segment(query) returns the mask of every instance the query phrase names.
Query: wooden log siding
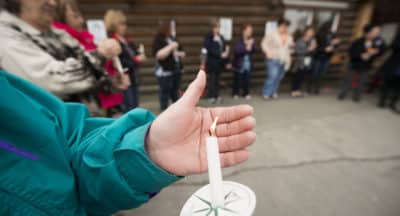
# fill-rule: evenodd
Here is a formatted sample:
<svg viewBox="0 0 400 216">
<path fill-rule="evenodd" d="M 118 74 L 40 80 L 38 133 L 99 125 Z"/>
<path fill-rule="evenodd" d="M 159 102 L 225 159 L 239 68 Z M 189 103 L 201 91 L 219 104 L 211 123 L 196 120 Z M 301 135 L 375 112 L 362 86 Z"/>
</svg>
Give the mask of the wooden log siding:
<svg viewBox="0 0 400 216">
<path fill-rule="evenodd" d="M 257 45 L 259 45 L 264 33 L 265 22 L 269 20 L 276 20 L 284 14 L 284 8 L 279 6 L 279 1 L 267 0 L 180 0 L 79 0 L 83 14 L 88 19 L 102 19 L 104 14 L 107 9 L 119 9 L 124 11 L 128 16 L 128 25 L 129 27 L 128 36 L 133 38 L 134 42 L 138 44 L 143 43 L 146 49 L 146 54 L 150 59 L 141 65 L 140 73 L 142 82 L 141 89 L 141 93 L 155 93 L 158 89 L 157 81 L 154 75 L 154 70 L 155 60 L 152 55 L 151 50 L 152 41 L 156 33 L 159 21 L 174 18 L 177 24 L 177 34 L 180 41 L 185 49 L 187 56 L 184 60 L 185 72 L 183 79 L 185 85 L 193 79 L 199 68 L 200 56 L 204 36 L 210 29 L 209 23 L 211 18 L 222 17 L 228 17 L 233 18 L 234 28 L 233 39 L 230 44 L 237 40 L 241 34 L 241 28 L 243 24 L 248 23 L 253 24 Z M 356 14 L 358 0 L 350 0 L 350 8 L 342 12 L 341 20 L 338 35 L 344 39 L 339 51 L 344 54 L 348 48 Z M 255 56 L 255 69 L 253 73 L 252 87 L 260 86 L 263 82 L 265 77 L 264 55 L 259 51 Z M 222 76 L 222 84 L 226 86 L 230 86 L 232 82 L 232 71 L 225 71 Z M 343 69 L 343 65 L 339 65 L 332 67 L 330 78 L 337 79 Z"/>
</svg>

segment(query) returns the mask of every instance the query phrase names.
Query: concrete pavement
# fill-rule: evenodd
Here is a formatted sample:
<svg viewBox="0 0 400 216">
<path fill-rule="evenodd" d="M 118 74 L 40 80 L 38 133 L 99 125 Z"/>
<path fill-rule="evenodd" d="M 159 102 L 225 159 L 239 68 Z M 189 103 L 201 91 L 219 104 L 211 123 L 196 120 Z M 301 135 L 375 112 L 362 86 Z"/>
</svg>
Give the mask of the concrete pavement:
<svg viewBox="0 0 400 216">
<path fill-rule="evenodd" d="M 255 107 L 257 142 L 252 148 L 252 159 L 237 167 L 224 170 L 225 179 L 245 184 L 254 190 L 257 196 L 257 204 L 255 216 L 333 216 L 340 215 L 363 216 L 400 216 L 400 116 L 388 110 L 377 109 L 374 98 L 368 98 L 357 105 L 349 100 L 341 102 L 337 101 L 335 95 L 308 96 L 303 99 L 282 98 L 276 101 L 265 101 L 260 98 L 255 98 L 248 102 Z M 128 211 L 125 215 L 150 216 L 177 216 L 187 198 L 200 187 L 207 183 L 207 175 L 200 175 L 186 178 L 164 190 L 150 202 L 135 210 Z M 227 99 L 223 105 L 245 103 L 248 101 Z"/>
</svg>

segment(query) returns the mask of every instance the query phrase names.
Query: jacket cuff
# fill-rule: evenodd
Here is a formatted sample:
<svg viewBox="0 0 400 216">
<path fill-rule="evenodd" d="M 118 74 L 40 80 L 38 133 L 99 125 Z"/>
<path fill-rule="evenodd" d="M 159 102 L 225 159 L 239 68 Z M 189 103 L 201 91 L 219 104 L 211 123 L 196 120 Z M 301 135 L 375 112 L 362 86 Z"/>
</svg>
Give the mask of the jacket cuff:
<svg viewBox="0 0 400 216">
<path fill-rule="evenodd" d="M 115 156 L 118 158 L 117 163 L 118 168 L 122 176 L 130 186 L 137 191 L 149 194 L 157 193 L 163 188 L 180 179 L 180 177 L 169 173 L 156 165 L 149 157 L 145 149 L 145 140 L 151 123 L 148 123 L 140 127 L 136 128 L 125 135 L 120 145 L 115 151 Z"/>
</svg>

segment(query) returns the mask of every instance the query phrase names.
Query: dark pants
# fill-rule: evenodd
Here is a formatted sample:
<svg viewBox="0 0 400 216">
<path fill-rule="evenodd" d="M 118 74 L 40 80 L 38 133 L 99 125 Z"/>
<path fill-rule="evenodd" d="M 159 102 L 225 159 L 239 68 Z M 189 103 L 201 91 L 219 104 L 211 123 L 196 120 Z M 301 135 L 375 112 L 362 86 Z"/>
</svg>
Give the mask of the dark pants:
<svg viewBox="0 0 400 216">
<path fill-rule="evenodd" d="M 131 85 L 127 90 L 123 91 L 124 97 L 123 108 L 124 106 L 124 112 L 127 112 L 138 107 L 139 103 L 139 90 L 137 85 Z"/>
<path fill-rule="evenodd" d="M 389 106 L 394 107 L 395 107 L 398 100 L 399 100 L 400 94 L 400 77 L 397 77 L 383 81 L 382 89 L 379 101 L 379 105 L 383 107 L 384 106 L 386 105 L 386 102 L 389 97 Z"/>
<path fill-rule="evenodd" d="M 251 72 L 249 71 L 245 71 L 241 73 L 235 69 L 234 74 L 233 91 L 233 95 L 239 95 L 241 87 L 243 91 L 243 92 L 242 96 L 246 96 L 249 95 L 249 90 L 250 78 Z"/>
<path fill-rule="evenodd" d="M 297 91 L 301 90 L 302 85 L 304 82 L 304 81 L 306 78 L 309 79 L 311 78 L 310 70 L 305 68 L 301 69 L 298 69 L 295 73 L 293 77 L 292 84 L 292 91 Z"/>
<path fill-rule="evenodd" d="M 207 80 L 208 86 L 208 98 L 218 98 L 219 96 L 219 85 L 220 75 L 221 71 L 208 71 L 208 82 Z"/>
<path fill-rule="evenodd" d="M 353 75 L 356 74 L 360 75 L 359 76 L 359 79 L 358 84 L 353 90 L 353 99 L 358 100 L 360 100 L 368 77 L 368 72 L 367 70 L 363 71 L 356 71 L 352 69 L 350 69 L 348 73 L 344 79 L 341 91 L 339 95 L 339 98 L 344 98 L 347 96 L 347 92 L 352 88 Z"/>
<path fill-rule="evenodd" d="M 160 77 L 158 78 L 159 86 L 160 86 L 159 93 L 160 107 L 161 111 L 165 110 L 168 107 L 170 98 L 172 102 L 176 102 L 178 99 L 178 88 L 177 83 L 178 85 L 176 73 L 175 75 L 168 76 L 164 77 Z"/>
<path fill-rule="evenodd" d="M 321 81 L 323 77 L 326 73 L 329 66 L 330 58 L 324 57 L 322 58 L 318 58 L 314 59 L 311 71 L 312 72 L 312 76 L 307 81 L 307 91 L 310 93 L 314 93 L 318 94 L 320 92 L 321 82 Z"/>
</svg>

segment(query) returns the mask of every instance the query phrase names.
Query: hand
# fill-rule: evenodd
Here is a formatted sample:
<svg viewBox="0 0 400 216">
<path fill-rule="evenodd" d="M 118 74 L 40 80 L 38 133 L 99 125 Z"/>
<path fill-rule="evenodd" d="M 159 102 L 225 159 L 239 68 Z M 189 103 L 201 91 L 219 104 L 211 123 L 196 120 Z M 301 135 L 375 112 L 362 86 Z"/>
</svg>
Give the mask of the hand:
<svg viewBox="0 0 400 216">
<path fill-rule="evenodd" d="M 182 58 L 184 58 L 186 55 L 186 53 L 182 51 L 177 51 L 176 53 L 177 57 Z"/>
<path fill-rule="evenodd" d="M 245 44 L 246 48 L 247 51 L 251 51 L 253 47 L 254 41 L 254 40 L 252 37 L 251 39 L 245 40 Z"/>
<path fill-rule="evenodd" d="M 310 51 L 315 51 L 313 50 L 317 49 L 318 46 L 317 41 L 313 40 L 311 43 Z"/>
<path fill-rule="evenodd" d="M 336 45 L 338 45 L 341 41 L 341 39 L 340 38 L 336 38 L 332 40 L 331 44 L 335 46 Z"/>
<path fill-rule="evenodd" d="M 128 74 L 118 74 L 113 80 L 115 81 L 111 83 L 113 84 L 113 86 L 117 89 L 123 91 L 123 90 L 127 90 L 131 84 L 130 78 Z"/>
<path fill-rule="evenodd" d="M 229 52 L 228 51 L 224 51 L 221 55 L 221 58 L 225 59 L 229 57 Z"/>
<path fill-rule="evenodd" d="M 364 52 L 361 56 L 362 59 L 364 60 L 368 60 L 371 56 L 367 51 L 365 54 Z"/>
<path fill-rule="evenodd" d="M 214 119 L 218 116 L 219 120 L 216 132 L 220 149 L 221 167 L 226 167 L 236 165 L 245 161 L 249 158 L 248 146 L 255 142 L 256 134 L 252 131 L 255 125 L 255 121 L 252 116 L 253 108 L 247 105 L 222 108 L 201 108 L 196 106 L 204 90 L 206 83 L 206 76 L 204 71 L 200 71 L 197 77 L 188 88 L 182 98 L 164 112 L 153 122 L 146 140 L 146 149 L 151 159 L 160 167 L 171 173 L 182 176 L 207 172 L 206 139 L 211 125 Z"/>
<path fill-rule="evenodd" d="M 334 50 L 333 46 L 327 46 L 325 49 L 326 52 L 332 52 Z"/>
<path fill-rule="evenodd" d="M 370 48 L 369 50 L 368 48 L 368 52 L 371 56 L 374 55 L 375 55 L 379 53 L 379 49 L 375 48 Z"/>
<path fill-rule="evenodd" d="M 169 44 L 169 45 L 172 50 L 177 49 L 179 46 L 180 45 L 176 42 L 174 41 Z"/>
<path fill-rule="evenodd" d="M 139 62 L 145 61 L 147 58 L 145 54 L 139 54 L 141 55 L 136 56 L 136 60 Z"/>
<path fill-rule="evenodd" d="M 117 57 L 121 52 L 122 50 L 120 44 L 114 39 L 103 39 L 99 44 L 97 49 L 99 53 L 108 59 L 112 59 L 113 57 Z"/>
</svg>

